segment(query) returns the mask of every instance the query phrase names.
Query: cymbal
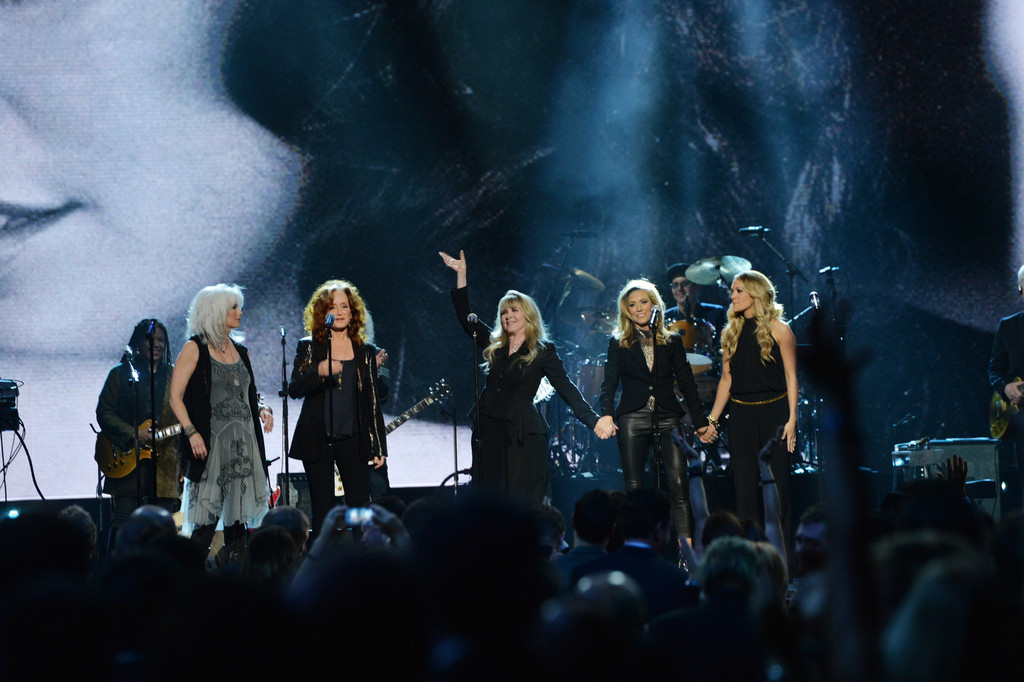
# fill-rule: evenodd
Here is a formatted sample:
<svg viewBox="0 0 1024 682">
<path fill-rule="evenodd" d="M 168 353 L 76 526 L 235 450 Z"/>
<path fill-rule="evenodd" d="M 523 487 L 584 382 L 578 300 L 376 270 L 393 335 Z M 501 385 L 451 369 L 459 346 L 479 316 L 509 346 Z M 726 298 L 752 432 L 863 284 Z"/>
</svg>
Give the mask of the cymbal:
<svg viewBox="0 0 1024 682">
<path fill-rule="evenodd" d="M 692 282 L 699 285 L 711 285 L 717 283 L 720 279 L 730 282 L 737 274 L 751 268 L 750 261 L 742 257 L 726 255 L 721 258 L 707 258 L 697 261 L 685 270 L 685 277 Z"/>
<path fill-rule="evenodd" d="M 545 269 L 552 270 L 559 273 L 566 273 L 563 277 L 573 278 L 573 284 L 582 288 L 600 292 L 605 290 L 605 286 L 601 280 L 578 268 L 567 268 L 547 263 L 542 263 L 541 267 Z"/>
<path fill-rule="evenodd" d="M 716 283 L 719 278 L 719 269 L 721 262 L 719 258 L 705 258 L 695 262 L 686 269 L 685 276 L 689 281 L 699 285 L 711 285 Z"/>
<path fill-rule="evenodd" d="M 614 321 L 602 310 L 593 308 L 582 308 L 573 310 L 567 310 L 561 313 L 560 318 L 567 325 L 593 332 L 605 334 L 611 333 L 615 327 Z"/>
<path fill-rule="evenodd" d="M 731 282 L 734 277 L 741 272 L 751 269 L 751 261 L 741 257 L 727 255 L 722 257 L 719 270 L 721 275 L 727 282 Z"/>
</svg>

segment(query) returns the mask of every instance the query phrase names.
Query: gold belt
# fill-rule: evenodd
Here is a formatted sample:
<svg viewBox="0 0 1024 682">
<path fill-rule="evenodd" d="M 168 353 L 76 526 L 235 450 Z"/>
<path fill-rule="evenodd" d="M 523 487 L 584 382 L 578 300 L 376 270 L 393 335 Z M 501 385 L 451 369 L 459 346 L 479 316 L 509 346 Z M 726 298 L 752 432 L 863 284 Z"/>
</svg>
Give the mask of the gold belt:
<svg viewBox="0 0 1024 682">
<path fill-rule="evenodd" d="M 770 399 L 758 401 L 746 401 L 740 400 L 734 397 L 730 397 L 731 401 L 741 405 L 752 406 L 763 405 L 773 403 L 786 397 L 788 393 L 784 393 L 776 397 Z"/>
</svg>

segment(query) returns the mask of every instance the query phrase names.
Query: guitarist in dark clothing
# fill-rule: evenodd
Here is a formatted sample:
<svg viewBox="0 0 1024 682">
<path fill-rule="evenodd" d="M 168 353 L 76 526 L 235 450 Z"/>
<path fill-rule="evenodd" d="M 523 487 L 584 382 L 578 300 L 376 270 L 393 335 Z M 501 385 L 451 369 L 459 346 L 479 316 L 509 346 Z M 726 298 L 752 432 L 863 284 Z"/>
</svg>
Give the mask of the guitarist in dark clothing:
<svg viewBox="0 0 1024 682">
<path fill-rule="evenodd" d="M 1024 375 L 1024 311 L 1001 319 L 995 335 L 988 373 L 990 386 L 1013 405 L 1020 406 L 1024 398 L 1021 379 Z M 1009 417 L 1005 432 L 1001 436 L 998 448 L 999 456 L 999 474 L 1004 488 L 1001 494 L 1000 507 L 1002 514 L 1022 508 L 1022 500 L 1020 466 L 1020 455 L 1024 450 L 1024 414 L 1018 412 Z M 1018 271 L 1018 292 L 1024 297 L 1024 265 Z"/>
<path fill-rule="evenodd" d="M 112 528 L 119 527 L 141 504 L 155 504 L 173 513 L 180 509 L 181 479 L 176 435 L 160 439 L 153 448 L 153 433 L 150 428 L 151 395 L 156 395 L 156 429 L 165 429 L 177 423 L 168 403 L 168 393 L 172 369 L 166 328 L 159 320 L 145 319 L 137 324 L 125 349 L 120 363 L 111 369 L 98 399 L 96 414 L 101 431 L 97 444 L 97 461 L 104 474 L 102 491 L 112 496 Z M 135 451 L 137 437 L 140 457 L 136 468 Z M 151 364 L 156 391 L 151 393 Z"/>
</svg>

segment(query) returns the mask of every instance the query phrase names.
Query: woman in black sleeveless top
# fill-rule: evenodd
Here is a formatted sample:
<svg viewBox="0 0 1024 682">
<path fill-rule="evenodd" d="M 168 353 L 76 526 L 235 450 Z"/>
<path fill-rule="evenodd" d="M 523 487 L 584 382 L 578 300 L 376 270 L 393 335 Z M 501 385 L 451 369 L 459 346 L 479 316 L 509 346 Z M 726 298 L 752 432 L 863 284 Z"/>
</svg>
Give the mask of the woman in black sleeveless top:
<svg viewBox="0 0 1024 682">
<path fill-rule="evenodd" d="M 733 473 L 738 516 L 760 520 L 762 513 L 758 484 L 777 485 L 782 507 L 783 528 L 789 529 L 789 455 L 795 450 L 797 413 L 796 341 L 791 329 L 782 319 L 783 307 L 776 302 L 774 284 L 758 271 L 747 271 L 735 276 L 731 291 L 731 305 L 727 313 L 728 322 L 722 333 L 723 367 L 715 402 L 709 417 L 715 425 L 728 405 L 730 415 L 728 432 L 730 460 Z M 771 461 L 773 482 L 759 481 L 758 452 L 775 434 L 778 426 L 784 426 L 782 441 Z"/>
</svg>

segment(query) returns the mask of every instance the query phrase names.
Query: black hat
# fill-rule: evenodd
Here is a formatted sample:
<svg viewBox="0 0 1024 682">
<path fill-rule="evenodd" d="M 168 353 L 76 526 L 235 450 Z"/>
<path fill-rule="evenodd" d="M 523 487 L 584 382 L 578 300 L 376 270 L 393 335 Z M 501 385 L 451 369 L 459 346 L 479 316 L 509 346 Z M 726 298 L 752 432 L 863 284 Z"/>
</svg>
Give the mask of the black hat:
<svg viewBox="0 0 1024 682">
<path fill-rule="evenodd" d="M 666 272 L 666 279 L 670 282 L 679 276 L 685 277 L 685 271 L 691 265 L 687 263 L 676 263 L 669 267 Z"/>
</svg>

